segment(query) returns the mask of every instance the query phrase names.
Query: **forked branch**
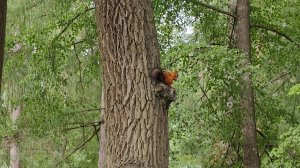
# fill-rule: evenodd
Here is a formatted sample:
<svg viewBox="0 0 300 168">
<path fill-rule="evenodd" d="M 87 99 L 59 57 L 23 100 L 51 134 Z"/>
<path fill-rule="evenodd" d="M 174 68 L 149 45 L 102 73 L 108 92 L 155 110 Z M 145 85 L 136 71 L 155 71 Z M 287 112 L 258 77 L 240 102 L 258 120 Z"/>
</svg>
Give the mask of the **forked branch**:
<svg viewBox="0 0 300 168">
<path fill-rule="evenodd" d="M 62 160 L 55 165 L 56 166 L 60 165 L 60 164 L 68 158 L 77 151 L 83 147 L 89 142 L 90 142 L 95 135 L 97 135 L 100 129 L 99 127 L 98 129 L 94 131 L 94 132 L 90 137 L 90 138 L 85 141 L 84 142 L 84 143 L 79 146 L 75 149 Z"/>
<path fill-rule="evenodd" d="M 251 25 L 251 28 L 258 28 L 267 30 L 275 33 L 280 36 L 284 37 L 286 39 L 291 42 L 296 42 L 293 39 L 286 34 L 281 31 L 276 29 L 269 26 L 257 24 L 254 23 L 249 25 Z M 199 1 L 193 0 L 188 0 L 188 2 L 190 2 L 196 5 L 199 5 L 212 10 L 226 15 L 234 18 L 238 17 L 236 15 L 224 10 L 220 9 L 216 7 Z M 298 43 L 296 44 L 299 46 L 300 46 Z"/>
<path fill-rule="evenodd" d="M 279 35 L 284 37 L 291 42 L 294 42 L 294 40 L 293 40 L 288 36 L 282 32 L 280 32 L 280 31 L 270 27 L 264 25 L 252 24 L 251 23 L 251 27 L 254 28 L 259 28 L 274 32 L 275 33 Z"/>
</svg>

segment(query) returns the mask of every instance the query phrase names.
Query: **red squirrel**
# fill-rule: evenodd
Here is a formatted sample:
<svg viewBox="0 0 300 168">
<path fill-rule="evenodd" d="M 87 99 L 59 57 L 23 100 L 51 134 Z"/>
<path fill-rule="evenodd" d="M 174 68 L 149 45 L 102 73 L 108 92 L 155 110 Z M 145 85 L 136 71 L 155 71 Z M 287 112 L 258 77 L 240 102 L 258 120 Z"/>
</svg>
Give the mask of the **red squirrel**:
<svg viewBox="0 0 300 168">
<path fill-rule="evenodd" d="M 178 77 L 178 74 L 174 71 L 162 71 L 162 69 L 157 67 L 155 68 L 153 68 L 150 75 L 151 79 L 157 82 L 161 82 L 169 86 L 170 88 L 173 83 L 173 81 L 176 81 Z"/>
</svg>

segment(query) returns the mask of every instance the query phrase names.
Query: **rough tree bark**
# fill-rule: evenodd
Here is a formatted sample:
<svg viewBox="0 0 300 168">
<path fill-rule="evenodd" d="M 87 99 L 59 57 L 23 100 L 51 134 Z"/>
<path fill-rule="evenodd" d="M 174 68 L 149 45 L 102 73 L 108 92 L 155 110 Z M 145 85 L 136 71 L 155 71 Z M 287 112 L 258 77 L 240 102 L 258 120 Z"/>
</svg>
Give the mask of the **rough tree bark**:
<svg viewBox="0 0 300 168">
<path fill-rule="evenodd" d="M 168 167 L 168 152 L 169 148 L 168 139 L 168 134 L 167 105 L 155 94 L 155 86 L 149 77 L 152 68 L 160 66 L 160 57 L 151 4 L 151 0 L 95 0 L 96 8 L 97 25 L 99 34 L 99 42 L 102 59 L 103 77 L 103 93 L 102 104 L 103 108 L 102 115 L 104 122 L 101 126 L 101 135 L 99 161 L 99 168 L 164 168 Z"/>
<path fill-rule="evenodd" d="M 243 160 L 245 168 L 258 168 L 260 164 L 258 152 L 257 138 L 256 129 L 255 115 L 254 96 L 252 82 L 250 73 L 245 73 L 241 82 L 242 87 L 241 90 L 241 99 L 240 104 L 244 119 L 243 120 L 243 127 L 242 131 L 243 137 L 243 144 L 244 158 Z M 245 53 L 245 65 L 251 65 L 251 52 L 250 31 L 249 4 L 249 0 L 238 0 L 237 5 L 237 48 L 238 48 Z"/>
<path fill-rule="evenodd" d="M 7 0 L 0 0 L 0 92 L 1 94 L 2 78 L 3 67 L 4 53 L 5 37 L 6 21 L 7 2 Z"/>
</svg>

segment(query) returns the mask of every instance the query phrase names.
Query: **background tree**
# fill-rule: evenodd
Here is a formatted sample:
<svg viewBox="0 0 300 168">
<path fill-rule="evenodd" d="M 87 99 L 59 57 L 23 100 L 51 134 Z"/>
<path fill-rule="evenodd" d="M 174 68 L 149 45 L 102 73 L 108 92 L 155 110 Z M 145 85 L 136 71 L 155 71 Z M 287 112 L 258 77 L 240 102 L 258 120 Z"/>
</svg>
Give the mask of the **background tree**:
<svg viewBox="0 0 300 168">
<path fill-rule="evenodd" d="M 244 156 L 243 160 L 244 164 L 244 167 L 250 167 L 252 168 L 259 167 L 259 160 L 257 144 L 256 125 L 255 112 L 254 97 L 251 74 L 247 72 L 242 76 L 241 87 L 241 110 L 243 114 L 243 131 L 242 129 L 243 137 L 243 144 Z M 238 0 L 237 3 L 237 48 L 241 50 L 245 55 L 245 59 L 244 66 L 251 65 L 251 52 L 250 29 L 250 4 L 248 0 Z"/>
<path fill-rule="evenodd" d="M 0 2 L 0 94 L 1 92 L 2 80 L 2 76 L 4 56 L 5 37 L 6 25 L 6 18 L 7 4 L 7 0 L 4 0 Z"/>
</svg>

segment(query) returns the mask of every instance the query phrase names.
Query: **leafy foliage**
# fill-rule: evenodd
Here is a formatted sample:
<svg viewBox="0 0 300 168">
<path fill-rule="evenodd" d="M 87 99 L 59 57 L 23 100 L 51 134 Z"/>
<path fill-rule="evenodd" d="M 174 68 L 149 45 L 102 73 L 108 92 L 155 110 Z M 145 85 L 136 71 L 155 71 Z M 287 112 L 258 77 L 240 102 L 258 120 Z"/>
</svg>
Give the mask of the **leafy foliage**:
<svg viewBox="0 0 300 168">
<path fill-rule="evenodd" d="M 66 157 L 67 160 L 61 163 L 63 167 L 81 167 L 86 164 L 97 164 L 98 144 L 95 136 L 82 152 L 76 152 L 71 157 L 67 157 L 71 153 L 79 146 L 83 144 L 95 132 L 93 124 L 82 126 L 86 123 L 97 123 L 100 108 L 98 98 L 101 93 L 101 87 L 99 58 L 97 50 L 97 40 L 95 20 L 93 12 L 93 4 L 89 1 L 20 1 L 16 0 L 11 4 L 16 3 L 9 10 L 9 14 L 8 25 L 17 24 L 8 32 L 7 45 L 7 55 L 5 65 L 5 71 L 4 82 L 5 80 L 4 101 L 5 111 L 15 107 L 22 103 L 25 107 L 18 120 L 17 127 L 20 133 L 18 137 L 20 143 L 21 159 L 22 164 L 32 167 L 52 167 Z M 1 137 L 9 137 L 16 134 L 6 130 L 1 132 Z M 68 128 L 78 127 L 80 131 Z M 1 119 L 9 121 L 9 118 L 1 118 Z M 12 128 L 12 124 L 5 126 Z M 27 11 L 23 16 L 22 11 Z"/>
<path fill-rule="evenodd" d="M 279 139 L 279 145 L 272 149 L 270 153 L 270 155 L 271 159 L 268 159 L 264 160 L 264 165 L 268 165 L 274 167 L 299 167 L 300 165 L 300 127 L 298 126 L 296 127 L 291 127 L 287 132 L 282 134 Z"/>
</svg>

